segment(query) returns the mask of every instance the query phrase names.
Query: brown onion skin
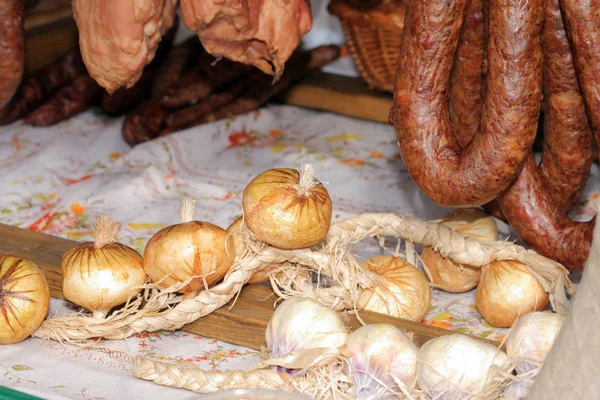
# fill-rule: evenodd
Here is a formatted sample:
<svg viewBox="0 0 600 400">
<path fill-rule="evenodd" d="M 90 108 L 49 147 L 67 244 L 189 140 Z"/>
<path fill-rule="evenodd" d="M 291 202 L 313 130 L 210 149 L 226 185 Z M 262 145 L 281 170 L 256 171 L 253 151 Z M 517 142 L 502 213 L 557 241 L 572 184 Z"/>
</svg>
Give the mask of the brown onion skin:
<svg viewBox="0 0 600 400">
<path fill-rule="evenodd" d="M 433 285 L 437 288 L 450 293 L 462 293 L 467 292 L 477 287 L 481 274 L 480 268 L 456 264 L 445 258 L 438 252 L 429 247 L 422 250 L 421 259 L 423 263 L 427 268 Z"/>
<path fill-rule="evenodd" d="M 105 317 L 111 309 L 126 302 L 132 295 L 141 291 L 141 287 L 146 281 L 146 274 L 142 267 L 143 262 L 142 257 L 137 251 L 121 243 L 111 242 L 97 248 L 94 242 L 85 242 L 74 246 L 65 252 L 62 258 L 63 295 L 66 300 L 92 311 L 98 316 Z M 101 274 L 110 270 L 110 281 L 100 282 L 97 274 Z"/>
<path fill-rule="evenodd" d="M 193 296 L 205 289 L 204 279 L 209 287 L 222 279 L 232 265 L 235 259 L 235 252 L 234 241 L 230 238 L 225 230 L 211 223 L 199 221 L 192 221 L 166 227 L 157 232 L 147 243 L 144 253 L 144 269 L 152 281 L 159 282 L 168 273 L 173 274 L 160 282 L 159 287 L 166 288 L 184 281 L 192 276 L 200 276 L 178 291 L 183 294 Z"/>
<path fill-rule="evenodd" d="M 546 308 L 549 302 L 549 295 L 533 275 L 529 273 L 523 263 L 516 261 L 496 261 L 482 268 L 482 275 L 476 293 L 476 307 L 479 312 L 489 324 L 498 327 L 511 327 L 518 317 L 533 311 L 540 311 Z"/>
<path fill-rule="evenodd" d="M 29 260 L 20 257 L 0 255 L 0 344 L 11 344 L 18 343 L 24 340 L 37 330 L 45 318 L 49 309 L 50 295 L 48 283 L 43 273 L 36 264 Z"/>
<path fill-rule="evenodd" d="M 321 241 L 329 231 L 332 215 L 332 206 L 330 197 L 325 187 L 319 183 L 309 189 L 306 194 L 299 195 L 297 188 L 300 178 L 300 173 L 296 169 L 280 168 L 265 171 L 253 179 L 244 190 L 242 202 L 244 213 L 245 224 L 261 241 L 282 249 L 299 249 L 309 247 Z"/>
<path fill-rule="evenodd" d="M 367 259 L 359 265 L 375 274 L 378 285 L 371 289 L 364 290 L 360 295 L 358 301 L 359 307 L 371 311 L 417 322 L 421 322 L 428 313 L 431 303 L 431 290 L 426 277 L 418 268 L 400 258 L 386 255 L 381 255 Z M 395 291 L 402 301 L 395 297 L 396 301 L 385 304 L 384 299 L 393 296 L 388 292 L 393 285 Z"/>
</svg>

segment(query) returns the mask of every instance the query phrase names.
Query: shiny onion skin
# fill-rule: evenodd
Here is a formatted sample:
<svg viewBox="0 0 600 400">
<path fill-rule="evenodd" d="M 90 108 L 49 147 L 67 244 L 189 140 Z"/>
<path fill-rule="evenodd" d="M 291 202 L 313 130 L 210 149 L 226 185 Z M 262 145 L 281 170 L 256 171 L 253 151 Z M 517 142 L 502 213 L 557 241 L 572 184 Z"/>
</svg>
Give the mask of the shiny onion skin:
<svg viewBox="0 0 600 400">
<path fill-rule="evenodd" d="M 85 308 L 93 312 L 95 318 L 105 318 L 112 308 L 125 303 L 133 295 L 140 292 L 142 286 L 146 281 L 146 275 L 142 267 L 142 256 L 135 250 L 121 243 L 111 242 L 98 247 L 95 242 L 84 242 L 69 249 L 62 257 L 63 295 L 69 301 Z"/>
<path fill-rule="evenodd" d="M 543 310 L 549 304 L 549 296 L 534 276 L 528 272 L 525 265 L 517 261 L 496 261 L 482 268 L 482 276 L 476 292 L 476 305 L 477 309 L 487 322 L 497 327 L 511 327 L 518 318 L 530 312 Z"/>
<path fill-rule="evenodd" d="M 359 308 L 404 319 L 421 322 L 429 310 L 431 302 L 431 292 L 429 284 L 424 274 L 413 265 L 397 257 L 387 256 L 376 256 L 363 261 L 360 265 L 374 274 L 377 284 L 372 288 L 364 290 L 360 295 L 358 301 Z"/>
<path fill-rule="evenodd" d="M 332 206 L 330 197 L 325 187 L 312 176 L 312 172 L 306 172 L 307 183 L 304 182 L 300 172 L 294 169 L 282 168 L 268 170 L 260 174 L 252 180 L 244 190 L 242 202 L 246 226 L 262 241 L 282 249 L 297 249 L 309 247 L 321 241 L 329 231 L 332 215 Z"/>
<path fill-rule="evenodd" d="M 18 257 L 0 255 L 0 345 L 17 343 L 24 340 L 39 328 L 49 309 L 50 295 L 48 283 L 42 271 L 32 261 Z"/>
<path fill-rule="evenodd" d="M 157 232 L 147 243 L 144 253 L 144 269 L 153 282 L 159 282 L 161 287 L 166 288 L 183 282 L 190 277 L 194 277 L 188 284 L 178 291 L 187 296 L 193 296 L 205 289 L 205 283 L 210 286 L 223 278 L 235 260 L 235 252 L 234 243 L 225 230 L 208 222 L 191 221 L 166 227 Z"/>
</svg>

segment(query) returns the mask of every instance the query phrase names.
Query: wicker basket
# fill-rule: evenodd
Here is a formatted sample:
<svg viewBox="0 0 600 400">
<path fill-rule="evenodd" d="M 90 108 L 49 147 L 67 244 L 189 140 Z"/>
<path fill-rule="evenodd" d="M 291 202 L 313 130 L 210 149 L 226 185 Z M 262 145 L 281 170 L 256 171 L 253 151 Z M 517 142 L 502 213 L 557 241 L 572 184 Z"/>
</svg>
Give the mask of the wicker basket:
<svg viewBox="0 0 600 400">
<path fill-rule="evenodd" d="M 401 41 L 406 5 L 406 0 L 332 0 L 328 8 L 329 12 L 339 17 L 349 50 L 362 77 L 371 88 L 392 93 Z"/>
</svg>

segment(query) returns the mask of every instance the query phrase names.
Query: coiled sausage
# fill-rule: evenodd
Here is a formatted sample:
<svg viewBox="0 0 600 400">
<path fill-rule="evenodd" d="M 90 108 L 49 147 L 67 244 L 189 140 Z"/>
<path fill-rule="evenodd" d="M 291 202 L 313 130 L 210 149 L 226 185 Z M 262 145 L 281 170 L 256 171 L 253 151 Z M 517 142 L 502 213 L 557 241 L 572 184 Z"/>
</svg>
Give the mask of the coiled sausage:
<svg viewBox="0 0 600 400">
<path fill-rule="evenodd" d="M 487 51 L 488 57 L 488 73 L 486 77 L 486 92 L 481 121 L 481 129 L 463 150 L 458 143 L 450 123 L 448 104 L 448 95 L 452 66 L 465 13 L 468 4 L 466 0 L 422 0 L 409 2 L 399 59 L 395 87 L 393 117 L 401 155 L 413 180 L 427 195 L 440 205 L 461 207 L 481 205 L 495 198 L 508 188 L 521 169 L 535 137 L 541 104 L 542 66 L 541 32 L 543 17 L 542 0 L 489 0 L 490 34 Z"/>
</svg>

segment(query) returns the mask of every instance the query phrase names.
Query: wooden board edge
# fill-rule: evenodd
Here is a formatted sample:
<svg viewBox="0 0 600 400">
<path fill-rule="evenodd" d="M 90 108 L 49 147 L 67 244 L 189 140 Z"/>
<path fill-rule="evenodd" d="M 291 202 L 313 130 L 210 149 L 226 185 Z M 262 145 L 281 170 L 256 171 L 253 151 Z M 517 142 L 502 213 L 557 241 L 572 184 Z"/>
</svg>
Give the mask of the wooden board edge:
<svg viewBox="0 0 600 400">
<path fill-rule="evenodd" d="M 316 71 L 299 81 L 279 96 L 279 100 L 285 104 L 328 112 L 376 122 L 388 123 L 390 110 L 393 104 L 393 98 L 391 94 L 380 92 L 370 89 L 366 83 L 360 78 L 337 75 L 320 71 Z"/>
<path fill-rule="evenodd" d="M 258 285 L 247 285 L 234 300 L 222 308 L 183 327 L 182 330 L 194 334 L 213 338 L 259 351 L 264 344 L 265 329 L 274 309 L 275 302 L 277 298 L 269 287 Z M 46 274 L 50 287 L 52 297 L 62 298 L 62 281 L 61 266 L 62 254 L 77 242 L 0 223 L 0 254 L 29 258 L 39 266 Z M 415 334 L 415 342 L 420 345 L 433 338 L 457 332 L 375 313 L 361 312 L 360 316 L 367 323 L 388 323 Z M 352 330 L 362 326 L 355 317 L 351 317 L 349 323 Z M 487 339 L 476 338 L 486 342 L 498 344 Z"/>
</svg>

